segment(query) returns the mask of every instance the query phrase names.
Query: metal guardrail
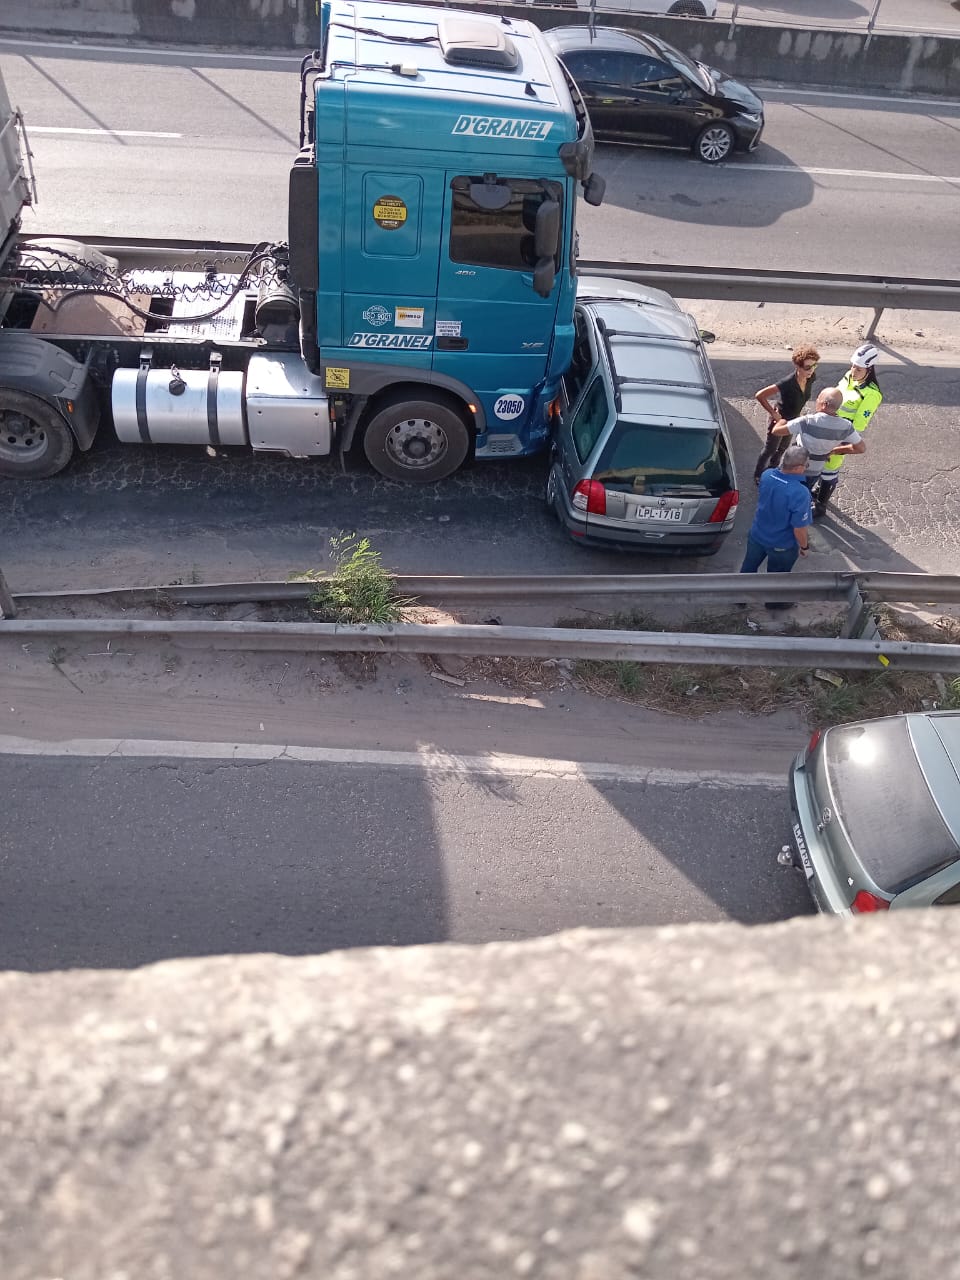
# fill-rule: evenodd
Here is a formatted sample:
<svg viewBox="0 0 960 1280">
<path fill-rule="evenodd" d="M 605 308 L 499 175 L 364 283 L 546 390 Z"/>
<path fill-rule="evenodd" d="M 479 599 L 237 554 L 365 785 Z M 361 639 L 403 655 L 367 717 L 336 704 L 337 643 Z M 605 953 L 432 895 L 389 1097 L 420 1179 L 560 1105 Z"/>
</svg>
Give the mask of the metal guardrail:
<svg viewBox="0 0 960 1280">
<path fill-rule="evenodd" d="M 636 263 L 605 260 L 579 260 L 579 274 L 622 279 L 663 289 L 677 297 L 733 301 L 761 301 L 783 303 L 857 306 L 873 308 L 874 315 L 865 335 L 872 338 L 885 308 L 945 311 L 960 311 L 960 281 L 868 275 L 843 275 L 815 272 Z M 109 256 L 119 257 L 124 267 L 191 266 L 205 262 L 225 272 L 236 272 L 256 246 L 241 242 L 151 240 L 126 237 L 86 237 L 84 243 Z M 33 231 L 19 238 L 23 246 L 49 238 Z"/>
<path fill-rule="evenodd" d="M 335 624 L 178 621 L 44 619 L 6 621 L 0 631 L 23 642 L 64 639 L 118 642 L 145 638 L 216 649 L 292 652 L 356 652 L 611 660 L 689 665 L 706 663 L 725 666 L 828 667 L 835 669 L 872 669 L 878 666 L 937 672 L 960 672 L 960 646 L 871 640 L 837 640 L 777 635 L 720 637 L 700 634 L 476 625 L 435 626 L 414 624 L 345 627 Z"/>
<path fill-rule="evenodd" d="M 459 624 L 445 627 L 429 625 L 347 626 L 320 623 L 110 619 L 19 619 L 10 613 L 0 627 L 0 637 L 117 640 L 137 636 L 219 648 L 295 651 L 439 653 L 464 655 L 593 658 L 653 662 L 806 667 L 821 663 L 836 668 L 868 669 L 879 663 L 917 670 L 960 671 L 960 645 L 911 643 L 885 640 L 879 634 L 867 602 L 960 603 L 960 577 L 901 573 L 816 572 L 795 574 L 608 575 L 479 577 L 398 575 L 394 579 L 398 594 L 423 600 L 471 600 L 484 603 L 547 602 L 607 598 L 636 601 L 665 600 L 695 604 L 747 602 L 841 600 L 847 604 L 842 638 L 751 636 Z M 306 600 L 325 579 L 307 581 L 205 584 L 19 593 L 9 604 L 98 599 L 129 606 L 163 607 L 175 604 L 203 605 Z"/>
<path fill-rule="evenodd" d="M 873 337 L 885 308 L 944 311 L 960 311 L 960 281 L 857 275 L 843 276 L 831 273 L 630 263 L 580 260 L 578 270 L 581 274 L 623 279 L 663 289 L 675 297 L 736 301 L 749 301 L 869 307 L 875 311 L 865 336 Z"/>
<path fill-rule="evenodd" d="M 629 598 L 640 601 L 657 599 L 688 603 L 718 603 L 846 599 L 855 587 L 865 600 L 911 603 L 960 603 L 960 576 L 878 571 L 849 571 L 806 571 L 787 575 L 745 575 L 737 573 L 614 575 L 392 575 L 397 595 L 435 602 L 474 601 L 487 603 L 536 601 L 561 603 L 578 598 Z M 13 595 L 13 604 L 41 604 L 48 601 L 107 599 L 121 605 L 153 605 L 159 602 L 200 605 L 304 601 L 330 578 L 322 575 L 314 579 L 163 585 L 18 592 Z"/>
<path fill-rule="evenodd" d="M 848 572 L 825 571 L 790 575 L 751 576 L 734 573 L 667 575 L 513 575 L 479 576 L 439 575 L 394 575 L 392 580 L 398 596 L 426 602 L 471 601 L 489 603 L 538 601 L 562 603 L 576 598 L 629 598 L 639 600 L 661 599 L 690 603 L 728 603 L 737 601 L 845 599 L 856 576 Z M 19 605 L 79 599 L 108 599 L 122 605 L 152 605 L 160 602 L 200 605 L 305 601 L 330 578 L 268 582 L 236 582 L 17 593 L 15 599 Z M 960 600 L 960 579 L 956 596 Z"/>
</svg>

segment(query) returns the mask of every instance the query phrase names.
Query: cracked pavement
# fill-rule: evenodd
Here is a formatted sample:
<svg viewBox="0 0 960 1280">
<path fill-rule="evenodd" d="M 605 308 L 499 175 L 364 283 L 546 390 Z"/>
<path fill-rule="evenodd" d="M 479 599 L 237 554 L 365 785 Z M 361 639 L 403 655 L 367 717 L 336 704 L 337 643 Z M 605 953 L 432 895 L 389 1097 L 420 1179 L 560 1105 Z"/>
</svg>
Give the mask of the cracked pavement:
<svg viewBox="0 0 960 1280">
<path fill-rule="evenodd" d="M 536 573 L 724 571 L 738 567 L 753 506 L 752 470 L 764 424 L 750 396 L 785 361 L 782 350 L 724 347 L 712 356 L 733 439 L 742 495 L 738 526 L 718 556 L 707 559 L 587 551 L 568 540 L 542 503 L 544 458 L 475 466 L 434 487 L 405 486 L 384 480 L 356 460 L 344 474 L 335 460 L 301 461 L 235 451 L 211 460 L 201 448 L 141 448 L 103 439 L 59 477 L 26 485 L 0 479 L 0 530 L 4 571 L 13 590 L 175 581 L 271 578 L 329 565 L 329 537 L 343 530 L 369 535 L 389 568 L 402 573 L 513 573 L 519 565 Z M 960 464 L 953 461 L 960 389 L 960 371 L 942 363 L 926 365 L 891 362 L 882 373 L 885 401 L 867 435 L 868 454 L 845 465 L 834 514 L 817 526 L 807 567 L 950 572 L 956 567 L 960 545 L 960 498 L 954 480 Z M 824 380 L 842 369 L 824 360 Z"/>
</svg>

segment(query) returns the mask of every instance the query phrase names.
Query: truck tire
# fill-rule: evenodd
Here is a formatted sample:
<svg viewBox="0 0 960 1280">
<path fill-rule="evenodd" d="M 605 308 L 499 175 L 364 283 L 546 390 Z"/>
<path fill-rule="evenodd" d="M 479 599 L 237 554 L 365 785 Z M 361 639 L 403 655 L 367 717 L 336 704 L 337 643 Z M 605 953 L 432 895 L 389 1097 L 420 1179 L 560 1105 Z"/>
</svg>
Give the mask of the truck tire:
<svg viewBox="0 0 960 1280">
<path fill-rule="evenodd" d="M 59 472 L 69 463 L 74 451 L 74 437 L 62 415 L 49 403 L 28 393 L 8 388 L 0 388 L 0 475 L 15 478 L 46 478 Z"/>
<path fill-rule="evenodd" d="M 381 402 L 366 428 L 363 438 L 364 453 L 373 468 L 387 478 L 417 483 L 429 483 L 445 478 L 457 470 L 467 457 L 471 442 L 469 428 L 452 401 L 446 398 L 425 393 L 419 399 L 411 399 L 402 394 Z"/>
</svg>

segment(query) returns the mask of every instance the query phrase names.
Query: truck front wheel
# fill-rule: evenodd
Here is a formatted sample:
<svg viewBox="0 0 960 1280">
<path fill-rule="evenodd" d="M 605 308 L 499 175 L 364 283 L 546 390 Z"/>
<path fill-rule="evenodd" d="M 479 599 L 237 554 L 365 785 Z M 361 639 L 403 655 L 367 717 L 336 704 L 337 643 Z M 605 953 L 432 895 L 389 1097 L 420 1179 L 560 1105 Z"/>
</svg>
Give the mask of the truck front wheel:
<svg viewBox="0 0 960 1280">
<path fill-rule="evenodd" d="M 364 452 L 371 465 L 381 474 L 389 478 L 417 483 L 433 482 L 447 477 L 457 470 L 466 458 L 470 447 L 470 433 L 465 421 L 449 401 L 438 398 L 409 399 L 398 397 L 381 404 L 367 426 L 363 438 Z"/>
<path fill-rule="evenodd" d="M 74 438 L 68 425 L 56 409 L 45 401 L 28 393 L 0 387 L 0 475 L 15 478 L 46 478 L 59 472 L 68 464 L 74 452 Z"/>
</svg>

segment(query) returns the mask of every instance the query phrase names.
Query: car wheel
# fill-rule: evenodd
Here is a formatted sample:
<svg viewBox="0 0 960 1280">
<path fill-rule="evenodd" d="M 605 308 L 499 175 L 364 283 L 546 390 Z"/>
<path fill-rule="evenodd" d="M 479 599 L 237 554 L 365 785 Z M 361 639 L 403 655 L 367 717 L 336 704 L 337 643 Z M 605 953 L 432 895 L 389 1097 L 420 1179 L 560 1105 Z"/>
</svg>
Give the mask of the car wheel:
<svg viewBox="0 0 960 1280">
<path fill-rule="evenodd" d="M 555 475 L 552 466 L 547 479 L 544 497 L 546 505 L 551 512 L 555 512 L 556 503 L 557 499 Z"/>
<path fill-rule="evenodd" d="M 706 17 L 706 11 L 704 5 L 698 0 L 678 0 L 668 9 L 668 15 L 677 16 Z"/>
<path fill-rule="evenodd" d="M 707 125 L 698 135 L 693 146 L 693 154 L 703 162 L 709 164 L 717 164 L 728 158 L 734 148 L 735 136 L 731 126 L 721 121 L 717 121 Z"/>
</svg>

